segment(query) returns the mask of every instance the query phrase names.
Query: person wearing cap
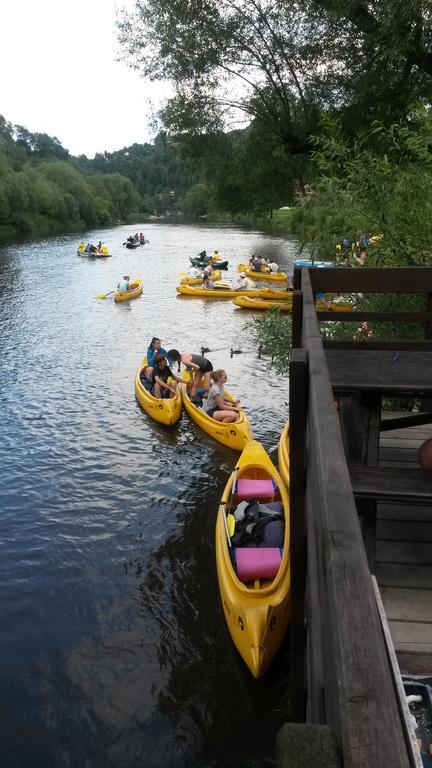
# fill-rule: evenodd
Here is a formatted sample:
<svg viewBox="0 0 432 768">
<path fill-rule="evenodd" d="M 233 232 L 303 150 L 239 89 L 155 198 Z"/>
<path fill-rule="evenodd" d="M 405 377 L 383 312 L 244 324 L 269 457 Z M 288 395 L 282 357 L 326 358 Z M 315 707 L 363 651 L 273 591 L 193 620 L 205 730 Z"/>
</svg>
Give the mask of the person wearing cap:
<svg viewBox="0 0 432 768">
<path fill-rule="evenodd" d="M 239 279 L 236 286 L 236 290 L 253 290 L 255 286 L 254 285 L 253 281 L 246 276 L 245 272 L 240 272 L 239 275 Z"/>
<path fill-rule="evenodd" d="M 119 282 L 117 287 L 119 292 L 126 292 L 130 290 L 130 285 L 129 280 L 130 282 L 130 276 L 128 275 L 124 275 L 122 279 Z"/>
</svg>

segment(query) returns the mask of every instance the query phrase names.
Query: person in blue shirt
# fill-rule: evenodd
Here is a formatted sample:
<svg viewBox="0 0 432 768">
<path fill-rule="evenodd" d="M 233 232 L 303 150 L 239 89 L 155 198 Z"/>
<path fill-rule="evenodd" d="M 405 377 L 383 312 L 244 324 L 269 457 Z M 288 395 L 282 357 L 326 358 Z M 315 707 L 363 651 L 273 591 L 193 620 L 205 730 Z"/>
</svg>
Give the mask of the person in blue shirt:
<svg viewBox="0 0 432 768">
<path fill-rule="evenodd" d="M 119 282 L 117 287 L 119 292 L 125 292 L 129 291 L 130 283 L 129 284 L 130 279 L 130 275 L 124 275 L 122 279 Z"/>
<path fill-rule="evenodd" d="M 153 337 L 150 343 L 146 353 L 147 361 L 150 366 L 155 366 L 155 355 L 159 353 L 167 357 L 167 351 L 161 347 L 161 340 L 157 337 Z"/>
</svg>

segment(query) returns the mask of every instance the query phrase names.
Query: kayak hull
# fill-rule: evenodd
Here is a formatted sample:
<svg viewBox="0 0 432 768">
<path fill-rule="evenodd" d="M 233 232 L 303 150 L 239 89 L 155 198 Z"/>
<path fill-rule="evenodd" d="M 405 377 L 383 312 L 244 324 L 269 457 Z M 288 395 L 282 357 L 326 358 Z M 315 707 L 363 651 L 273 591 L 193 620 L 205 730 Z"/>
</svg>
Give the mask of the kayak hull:
<svg viewBox="0 0 432 768">
<path fill-rule="evenodd" d="M 287 281 L 287 274 L 283 272 L 275 273 L 256 272 L 256 271 L 245 269 L 244 271 L 247 277 L 256 280 L 283 282 Z"/>
<path fill-rule="evenodd" d="M 283 312 L 292 313 L 292 306 L 291 302 L 281 302 L 272 300 L 258 299 L 248 297 L 239 296 L 233 299 L 233 303 L 237 306 L 245 309 L 257 311 L 268 310 L 274 307 Z"/>
<path fill-rule="evenodd" d="M 278 460 L 279 472 L 286 487 L 289 488 L 289 470 L 290 466 L 289 455 L 289 421 L 288 421 L 282 431 L 278 445 Z"/>
<path fill-rule="evenodd" d="M 140 365 L 135 378 L 135 392 L 136 398 L 141 406 L 150 417 L 159 423 L 167 426 L 171 426 L 178 422 L 181 416 L 182 408 L 182 401 L 179 391 L 174 398 L 166 399 L 160 399 L 156 398 L 148 392 L 143 385 L 140 378 L 141 371 L 147 364 L 147 358 L 145 357 Z"/>
<path fill-rule="evenodd" d="M 180 384 L 181 395 L 184 407 L 189 417 L 205 432 L 217 441 L 234 450 L 241 452 L 244 448 L 253 438 L 250 424 L 243 410 L 240 411 L 240 421 L 234 423 L 224 424 L 208 416 L 203 409 L 192 403 L 186 389 L 186 384 Z M 225 389 L 227 400 L 234 401 L 234 398 Z"/>
<path fill-rule="evenodd" d="M 223 299 L 225 298 L 232 299 L 238 296 L 247 296 L 251 298 L 258 298 L 282 301 L 292 301 L 292 292 L 276 291 L 269 289 L 264 289 L 260 290 L 256 289 L 246 290 L 220 289 L 208 289 L 186 285 L 179 285 L 176 289 L 177 293 L 183 295 L 201 298 L 214 298 Z"/>
<path fill-rule="evenodd" d="M 181 281 L 181 285 L 201 285 L 204 281 L 204 277 L 196 277 L 196 278 L 185 275 Z M 217 270 L 212 271 L 211 280 L 219 280 L 221 277 L 221 272 Z"/>
<path fill-rule="evenodd" d="M 77 255 L 82 256 L 80 257 L 95 258 L 105 258 L 110 257 L 113 255 L 111 253 L 107 252 L 108 253 L 100 252 L 91 252 L 89 253 L 85 251 L 78 249 L 77 250 Z"/>
<path fill-rule="evenodd" d="M 200 268 L 204 268 L 209 265 L 211 259 L 205 260 L 205 261 L 190 257 L 190 261 L 193 266 Z M 219 270 L 228 270 L 228 261 L 216 260 L 218 261 L 214 262 Z"/>
<path fill-rule="evenodd" d="M 135 249 L 139 247 L 140 247 L 141 243 L 139 242 L 132 243 L 128 242 L 126 242 L 126 248 L 131 249 Z"/>
<path fill-rule="evenodd" d="M 223 493 L 217 516 L 216 527 L 216 558 L 218 582 L 222 606 L 229 631 L 236 647 L 254 677 L 258 678 L 265 674 L 282 642 L 290 620 L 291 610 L 289 548 L 290 537 L 289 526 L 289 497 L 281 478 L 261 444 L 254 440 L 247 445 L 236 464 L 238 478 L 259 479 L 272 479 L 277 489 L 275 498 L 281 502 L 285 521 L 284 545 L 279 569 L 273 579 L 259 579 L 245 583 L 238 579 L 231 560 L 225 521 L 225 511 L 228 507 L 235 478 L 233 471 Z"/>
<path fill-rule="evenodd" d="M 126 292 L 122 292 L 116 291 L 114 296 L 115 302 L 120 302 L 129 300 L 137 298 L 143 293 L 143 280 L 138 279 L 131 282 L 131 285 L 134 286 L 133 289 Z"/>
</svg>

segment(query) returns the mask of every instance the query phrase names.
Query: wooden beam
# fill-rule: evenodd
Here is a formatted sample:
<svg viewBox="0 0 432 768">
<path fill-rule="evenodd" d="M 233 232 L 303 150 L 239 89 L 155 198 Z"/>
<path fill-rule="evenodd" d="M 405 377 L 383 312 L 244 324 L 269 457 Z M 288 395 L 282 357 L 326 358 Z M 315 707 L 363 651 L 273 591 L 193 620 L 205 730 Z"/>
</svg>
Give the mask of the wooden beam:
<svg viewBox="0 0 432 768">
<path fill-rule="evenodd" d="M 368 293 L 432 293 L 432 269 L 427 267 L 389 268 L 365 268 L 357 269 L 349 268 L 303 268 L 302 273 L 309 272 L 313 292 Z"/>
<path fill-rule="evenodd" d="M 294 290 L 292 296 L 292 349 L 299 348 L 302 346 L 302 328 L 303 306 L 303 293 L 299 290 Z"/>
<path fill-rule="evenodd" d="M 289 373 L 289 408 L 290 428 L 289 445 L 290 467 L 290 540 L 291 588 L 292 617 L 291 622 L 291 719 L 295 722 L 304 722 L 306 709 L 305 674 L 305 647 L 306 643 L 305 614 L 306 556 L 307 556 L 306 541 L 305 500 L 307 451 L 306 446 L 308 387 L 308 358 L 306 350 L 294 349 L 291 354 Z"/>
<path fill-rule="evenodd" d="M 409 763 L 385 645 L 378 616 L 340 432 L 327 365 L 314 305 L 312 285 L 308 270 L 302 270 L 302 286 L 304 298 L 303 343 L 309 354 L 309 445 L 308 494 L 310 476 L 312 484 L 314 521 L 318 543 L 318 586 L 308 582 L 308 589 L 320 590 L 324 662 L 324 687 L 326 720 L 337 736 L 345 765 L 354 768 L 369 766 L 387 768 L 390 753 L 393 768 L 407 768 Z M 322 269 L 322 273 L 334 271 Z"/>
<path fill-rule="evenodd" d="M 380 428 L 381 432 L 391 430 L 423 425 L 432 423 L 432 413 L 422 413 L 408 416 L 399 417 L 391 419 L 385 419 L 381 421 Z"/>
<path fill-rule="evenodd" d="M 432 322 L 432 312 L 389 312 L 355 311 L 349 312 L 325 311 L 317 311 L 317 316 L 319 321 L 337 321 L 354 322 L 367 320 L 388 322 L 425 323 Z"/>
</svg>

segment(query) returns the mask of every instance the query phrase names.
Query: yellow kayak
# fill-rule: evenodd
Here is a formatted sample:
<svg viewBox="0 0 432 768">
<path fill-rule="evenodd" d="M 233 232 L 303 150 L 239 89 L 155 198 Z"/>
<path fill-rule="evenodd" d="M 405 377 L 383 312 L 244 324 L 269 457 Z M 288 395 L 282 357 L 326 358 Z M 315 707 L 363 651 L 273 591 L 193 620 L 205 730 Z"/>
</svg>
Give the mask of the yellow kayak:
<svg viewBox="0 0 432 768">
<path fill-rule="evenodd" d="M 238 296 L 246 296 L 267 299 L 276 299 L 279 301 L 292 301 L 292 291 L 277 291 L 269 289 L 264 289 L 238 290 L 225 288 L 215 289 L 208 289 L 186 285 L 179 285 L 176 289 L 177 293 L 183 295 L 204 298 L 225 298 L 232 299 Z"/>
<path fill-rule="evenodd" d="M 186 388 L 186 384 L 179 384 L 181 393 L 183 404 L 188 415 L 200 428 L 213 438 L 224 445 L 237 451 L 241 452 L 244 448 L 253 438 L 249 421 L 243 410 L 240 410 L 240 419 L 238 422 L 225 424 L 214 419 L 206 414 L 202 408 L 192 403 Z M 226 400 L 234 402 L 233 396 L 225 389 Z"/>
<path fill-rule="evenodd" d="M 257 310 L 267 310 L 273 307 L 277 308 L 283 312 L 292 312 L 292 302 L 260 299 L 251 298 L 247 296 L 239 296 L 233 299 L 233 303 L 244 309 Z"/>
<path fill-rule="evenodd" d="M 278 445 L 278 460 L 279 472 L 286 487 L 289 488 L 289 481 L 290 477 L 289 472 L 290 463 L 289 458 L 289 421 L 287 421 L 283 430 L 282 431 Z"/>
<path fill-rule="evenodd" d="M 253 440 L 246 447 L 240 457 L 223 493 L 216 520 L 216 561 L 220 595 L 226 621 L 234 644 L 255 678 L 261 677 L 267 670 L 280 646 L 287 629 L 291 612 L 289 546 L 290 542 L 289 497 L 281 478 L 261 444 Z M 240 501 L 250 499 L 252 493 L 262 504 L 279 501 L 284 520 L 284 531 L 283 548 L 251 548 L 230 546 L 232 531 L 232 516 L 227 517 L 234 482 L 233 510 Z"/>
<path fill-rule="evenodd" d="M 274 273 L 268 272 L 257 272 L 246 268 L 244 271 L 246 276 L 250 278 L 255 280 L 276 281 L 283 282 L 287 280 L 287 274 L 283 272 Z"/>
<path fill-rule="evenodd" d="M 198 277 L 196 278 L 188 276 L 184 272 L 179 275 L 182 277 L 181 282 L 182 285 L 198 285 L 203 283 L 203 277 Z M 221 277 L 221 273 L 218 269 L 212 272 L 211 279 L 214 280 L 219 280 Z"/>
<path fill-rule="evenodd" d="M 92 258 L 100 258 L 109 257 L 113 255 L 109 252 L 107 246 L 102 246 L 101 249 L 94 252 L 86 252 L 86 247 L 82 242 L 77 249 L 77 254 L 81 256 Z"/>
<path fill-rule="evenodd" d="M 143 281 L 139 279 L 136 279 L 130 283 L 131 289 L 126 292 L 122 292 L 116 291 L 114 297 L 115 301 L 118 302 L 125 301 L 139 297 L 143 291 Z"/>
<path fill-rule="evenodd" d="M 141 381 L 140 376 L 141 372 L 147 364 L 147 358 L 145 357 L 140 365 L 135 378 L 135 394 L 139 403 L 149 416 L 159 423 L 170 426 L 176 423 L 181 418 L 182 402 L 179 390 L 174 398 L 167 399 L 159 399 L 154 397 L 144 386 Z"/>
</svg>

